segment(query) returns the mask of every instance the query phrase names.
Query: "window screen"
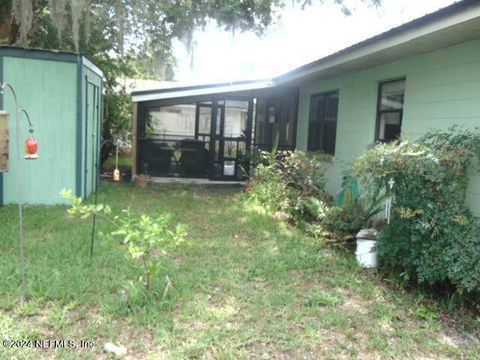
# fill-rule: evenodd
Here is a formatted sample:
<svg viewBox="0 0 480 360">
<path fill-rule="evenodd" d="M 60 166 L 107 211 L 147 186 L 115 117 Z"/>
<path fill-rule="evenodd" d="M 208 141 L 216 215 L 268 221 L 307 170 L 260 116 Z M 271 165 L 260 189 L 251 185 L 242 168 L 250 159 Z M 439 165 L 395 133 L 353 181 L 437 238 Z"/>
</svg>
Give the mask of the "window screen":
<svg viewBox="0 0 480 360">
<path fill-rule="evenodd" d="M 308 139 L 308 151 L 317 151 L 329 154 L 334 155 L 335 151 L 336 135 L 338 108 L 338 91 L 312 95 L 311 100 Z"/>
</svg>

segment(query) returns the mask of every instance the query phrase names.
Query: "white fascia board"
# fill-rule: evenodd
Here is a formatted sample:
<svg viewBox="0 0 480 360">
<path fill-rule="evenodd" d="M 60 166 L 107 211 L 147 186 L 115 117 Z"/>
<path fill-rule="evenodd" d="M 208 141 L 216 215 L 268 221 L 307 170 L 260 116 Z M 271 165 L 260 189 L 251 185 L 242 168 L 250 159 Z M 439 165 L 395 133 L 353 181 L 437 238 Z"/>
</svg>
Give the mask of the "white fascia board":
<svg viewBox="0 0 480 360">
<path fill-rule="evenodd" d="M 421 25 L 417 28 L 412 29 L 389 36 L 385 38 L 337 56 L 333 55 L 331 59 L 327 59 L 317 65 L 290 75 L 287 73 L 278 77 L 273 79 L 277 85 L 281 84 L 323 71 L 364 57 L 408 42 L 436 32 L 474 19 L 480 17 L 480 4 L 478 5 L 473 5 L 469 8 L 456 14 L 451 15 L 441 20 L 433 21 L 429 24 Z"/>
<path fill-rule="evenodd" d="M 181 90 L 166 92 L 144 94 L 132 95 L 132 102 L 141 102 L 148 101 L 169 99 L 216 94 L 233 92 L 237 92 L 263 89 L 272 87 L 274 85 L 272 81 L 265 81 L 267 82 L 250 83 L 234 85 L 227 85 L 215 87 L 194 89 L 190 90 Z"/>
<path fill-rule="evenodd" d="M 88 59 L 87 57 L 83 56 L 82 57 L 82 63 L 88 68 L 101 77 L 104 78 L 104 75 L 101 69 Z"/>
</svg>

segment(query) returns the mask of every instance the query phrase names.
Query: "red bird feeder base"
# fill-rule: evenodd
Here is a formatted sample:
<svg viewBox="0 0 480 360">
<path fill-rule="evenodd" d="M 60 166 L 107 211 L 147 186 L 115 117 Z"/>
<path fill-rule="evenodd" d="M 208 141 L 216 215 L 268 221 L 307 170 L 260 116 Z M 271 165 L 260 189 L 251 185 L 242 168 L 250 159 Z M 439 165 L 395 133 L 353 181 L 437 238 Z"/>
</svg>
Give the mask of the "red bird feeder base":
<svg viewBox="0 0 480 360">
<path fill-rule="evenodd" d="M 37 155 L 38 147 L 38 142 L 35 138 L 31 137 L 29 137 L 25 142 L 25 150 L 26 152 L 25 159 L 29 160 L 33 160 L 38 159 L 38 153 Z"/>
</svg>

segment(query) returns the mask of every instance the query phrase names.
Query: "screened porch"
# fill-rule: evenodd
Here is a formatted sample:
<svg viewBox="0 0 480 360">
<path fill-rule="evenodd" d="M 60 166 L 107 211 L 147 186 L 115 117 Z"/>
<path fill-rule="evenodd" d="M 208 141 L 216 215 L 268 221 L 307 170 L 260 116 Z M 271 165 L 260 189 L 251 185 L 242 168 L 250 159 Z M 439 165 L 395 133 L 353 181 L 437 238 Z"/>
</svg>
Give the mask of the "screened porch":
<svg viewBox="0 0 480 360">
<path fill-rule="evenodd" d="M 290 89 L 264 89 L 253 92 L 215 94 L 210 96 L 203 94 L 196 96 L 155 100 L 135 103 L 137 115 L 134 174 L 148 174 L 152 177 L 193 178 L 229 181 L 241 181 L 248 178 L 251 170 L 252 154 L 257 149 L 270 149 L 278 135 L 280 149 L 293 149 L 295 145 L 295 138 L 298 91 Z"/>
</svg>

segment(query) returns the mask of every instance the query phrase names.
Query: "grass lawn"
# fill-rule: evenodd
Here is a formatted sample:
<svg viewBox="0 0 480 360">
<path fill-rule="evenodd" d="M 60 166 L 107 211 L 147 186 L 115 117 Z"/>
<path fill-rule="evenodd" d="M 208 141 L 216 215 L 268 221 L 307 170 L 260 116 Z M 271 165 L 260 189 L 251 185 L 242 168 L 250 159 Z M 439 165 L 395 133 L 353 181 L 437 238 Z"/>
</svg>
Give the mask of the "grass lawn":
<svg viewBox="0 0 480 360">
<path fill-rule="evenodd" d="M 163 293 L 167 274 L 173 286 L 166 296 L 146 297 L 141 293 L 126 291 L 129 283 L 140 275 L 118 243 L 104 240 L 97 241 L 93 261 L 89 257 L 90 221 L 69 218 L 64 207 L 29 207 L 25 208 L 27 272 L 30 301 L 22 306 L 18 304 L 17 223 L 17 207 L 0 207 L 0 331 L 3 339 L 57 339 L 94 341 L 91 349 L 6 349 L 0 346 L 0 360 L 15 356 L 19 359 L 110 359 L 102 349 L 106 341 L 118 342 L 128 349 L 128 359 L 177 359 L 196 358 L 219 359 L 258 359 L 421 358 L 425 359 L 480 358 L 480 346 L 474 335 L 475 327 L 462 331 L 432 303 L 387 285 L 374 273 L 358 269 L 352 256 L 307 238 L 281 221 L 276 221 L 259 209 L 247 204 L 243 194 L 230 190 L 211 190 L 180 187 L 138 189 L 128 185 L 103 184 L 99 199 L 117 209 L 131 207 L 133 211 L 154 215 L 164 211 L 172 213 L 174 222 L 186 223 L 189 233 L 184 244 L 160 259 L 164 262 L 162 275 L 153 282 L 158 295 Z M 100 230 L 106 230 L 107 224 L 100 222 Z M 470 319 L 470 324 L 477 324 L 479 319 Z"/>
<path fill-rule="evenodd" d="M 119 154 L 118 161 L 118 166 L 121 167 L 131 167 L 132 165 L 132 156 L 130 155 Z M 115 168 L 116 159 L 115 152 L 111 155 L 110 155 L 105 163 L 105 167 L 109 169 L 111 169 Z"/>
</svg>

